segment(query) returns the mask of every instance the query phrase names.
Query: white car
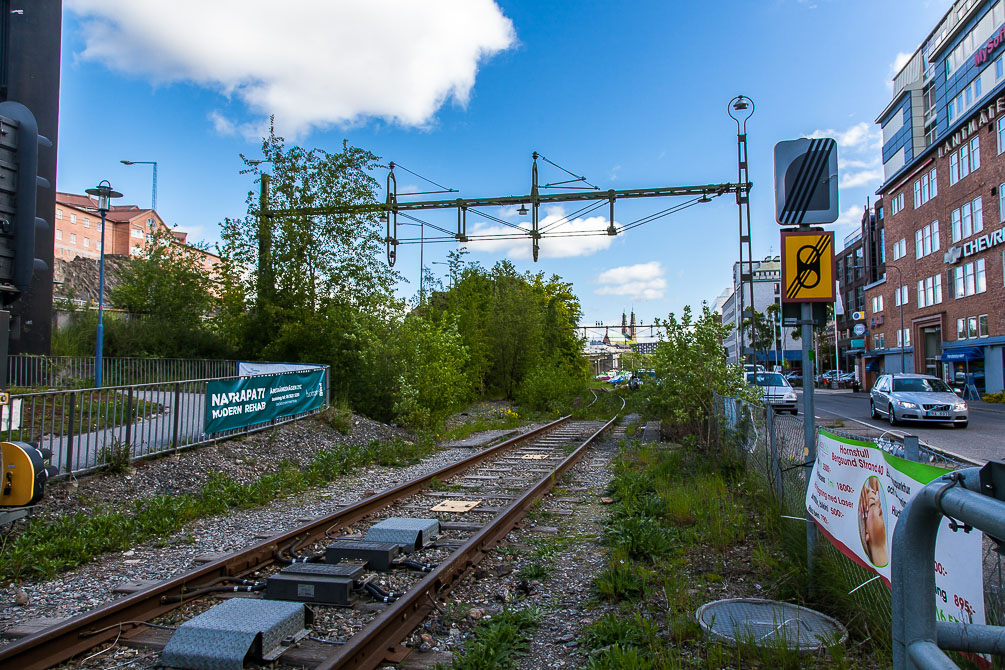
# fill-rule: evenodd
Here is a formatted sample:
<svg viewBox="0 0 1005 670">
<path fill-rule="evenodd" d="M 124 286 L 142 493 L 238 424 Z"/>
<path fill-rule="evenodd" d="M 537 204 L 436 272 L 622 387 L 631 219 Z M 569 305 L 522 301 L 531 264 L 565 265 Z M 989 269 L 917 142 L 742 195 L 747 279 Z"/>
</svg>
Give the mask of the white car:
<svg viewBox="0 0 1005 670">
<path fill-rule="evenodd" d="M 757 373 L 747 373 L 747 382 L 760 388 L 762 397 L 762 401 L 765 405 L 769 405 L 777 412 L 788 412 L 795 416 L 798 412 L 797 407 L 797 398 L 794 390 L 785 377 L 778 373 L 755 372 Z"/>
</svg>

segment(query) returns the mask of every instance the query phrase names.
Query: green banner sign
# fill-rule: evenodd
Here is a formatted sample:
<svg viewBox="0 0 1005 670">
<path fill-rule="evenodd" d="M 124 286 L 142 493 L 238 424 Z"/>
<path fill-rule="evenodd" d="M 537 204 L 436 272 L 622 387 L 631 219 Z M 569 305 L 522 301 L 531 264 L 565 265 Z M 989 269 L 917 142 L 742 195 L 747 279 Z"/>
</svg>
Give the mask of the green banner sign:
<svg viewBox="0 0 1005 670">
<path fill-rule="evenodd" d="M 321 408 L 325 401 L 325 369 L 256 376 L 208 382 L 206 391 L 205 428 L 206 434 L 245 427 Z"/>
</svg>

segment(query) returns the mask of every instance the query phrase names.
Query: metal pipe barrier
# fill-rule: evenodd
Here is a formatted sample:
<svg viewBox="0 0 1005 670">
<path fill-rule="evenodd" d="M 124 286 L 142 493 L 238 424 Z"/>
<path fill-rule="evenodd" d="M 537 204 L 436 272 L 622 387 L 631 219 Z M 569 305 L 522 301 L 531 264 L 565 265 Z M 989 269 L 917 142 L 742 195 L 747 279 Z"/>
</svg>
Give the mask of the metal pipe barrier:
<svg viewBox="0 0 1005 670">
<path fill-rule="evenodd" d="M 894 530 L 892 568 L 892 631 L 894 670 L 946 670 L 959 667 L 945 654 L 944 649 L 973 653 L 1005 654 L 1005 627 L 937 621 L 936 590 L 934 570 L 936 537 L 944 516 L 951 520 L 950 527 L 956 532 L 984 531 L 993 538 L 1005 538 L 1005 463 L 993 460 L 980 468 L 970 468 L 949 473 L 925 486 L 906 506 Z"/>
<path fill-rule="evenodd" d="M 325 372 L 325 403 L 318 409 L 250 426 L 212 433 L 205 433 L 206 388 L 209 382 L 240 378 L 235 375 L 156 383 L 38 392 L 11 395 L 7 406 L 0 407 L 0 441 L 26 441 L 51 451 L 53 465 L 59 465 L 61 476 L 84 473 L 110 466 L 121 466 L 143 458 L 194 447 L 234 436 L 253 433 L 319 413 L 328 407 L 331 382 L 329 366 L 321 366 Z M 304 368 L 317 369 L 318 365 Z"/>
</svg>

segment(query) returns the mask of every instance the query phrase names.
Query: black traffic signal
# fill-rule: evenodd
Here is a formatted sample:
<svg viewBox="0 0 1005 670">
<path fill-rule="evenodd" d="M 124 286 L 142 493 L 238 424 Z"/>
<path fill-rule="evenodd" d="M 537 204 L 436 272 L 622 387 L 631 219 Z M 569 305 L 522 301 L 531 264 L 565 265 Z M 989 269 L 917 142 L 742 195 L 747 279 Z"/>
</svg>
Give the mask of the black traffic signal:
<svg viewBox="0 0 1005 670">
<path fill-rule="evenodd" d="M 48 224 L 45 219 L 36 216 L 36 187 L 52 188 L 47 180 L 38 176 L 38 146 L 51 147 L 51 142 L 39 134 L 36 121 L 31 111 L 20 102 L 6 101 L 0 103 L 0 302 L 10 303 L 29 287 L 34 273 L 47 271 L 47 263 L 36 256 L 35 244 L 37 231 L 46 229 Z"/>
</svg>

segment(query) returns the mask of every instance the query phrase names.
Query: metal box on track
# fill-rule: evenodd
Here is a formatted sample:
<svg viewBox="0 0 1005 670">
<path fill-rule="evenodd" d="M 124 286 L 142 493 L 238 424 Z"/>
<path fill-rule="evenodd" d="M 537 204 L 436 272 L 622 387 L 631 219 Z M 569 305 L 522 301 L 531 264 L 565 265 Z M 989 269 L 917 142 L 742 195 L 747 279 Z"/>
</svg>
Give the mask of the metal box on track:
<svg viewBox="0 0 1005 670">
<path fill-rule="evenodd" d="M 353 590 L 354 580 L 363 574 L 362 565 L 344 564 L 333 565 L 325 563 L 297 563 L 289 566 L 279 573 L 268 578 L 264 597 L 273 600 L 282 600 L 341 606 L 350 606 L 356 598 Z"/>
<path fill-rule="evenodd" d="M 373 570 L 384 571 L 391 571 L 391 561 L 400 553 L 400 544 L 393 542 L 378 542 L 343 539 L 339 539 L 327 547 L 325 555 L 326 563 L 336 564 L 343 560 L 366 562 L 367 567 Z"/>
<path fill-rule="evenodd" d="M 398 544 L 403 552 L 409 553 L 431 543 L 439 533 L 439 523 L 437 519 L 426 519 L 391 517 L 371 526 L 365 538 L 366 541 L 377 542 L 393 542 Z"/>
</svg>

